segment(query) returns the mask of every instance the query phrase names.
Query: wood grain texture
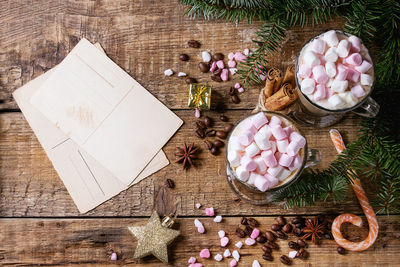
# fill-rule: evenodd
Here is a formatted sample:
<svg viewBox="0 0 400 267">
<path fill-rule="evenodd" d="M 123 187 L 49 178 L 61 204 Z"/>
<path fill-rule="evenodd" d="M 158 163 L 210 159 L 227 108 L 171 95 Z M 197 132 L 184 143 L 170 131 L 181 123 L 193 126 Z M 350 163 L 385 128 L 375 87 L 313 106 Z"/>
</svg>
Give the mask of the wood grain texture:
<svg viewBox="0 0 400 267">
<path fill-rule="evenodd" d="M 184 125 L 168 143 L 164 150 L 171 164 L 157 173 L 125 191 L 85 215 L 90 216 L 149 216 L 155 202 L 160 211 L 173 208 L 173 203 L 178 200 L 178 214 L 184 216 L 200 214 L 194 207 L 195 203 L 199 202 L 205 205 L 215 207 L 219 213 L 226 215 L 296 213 L 317 213 L 331 210 L 338 212 L 343 211 L 360 212 L 359 204 L 350 190 L 348 199 L 342 204 L 337 206 L 329 205 L 322 203 L 316 207 L 311 207 L 289 210 L 284 210 L 280 204 L 272 204 L 268 206 L 254 206 L 241 202 L 237 203 L 233 201 L 236 197 L 231 190 L 226 180 L 224 151 L 217 158 L 204 149 L 203 141 L 193 134 L 195 127 L 192 111 L 177 111 L 176 114 L 185 121 Z M 1 130 L 0 137 L 0 174 L 2 178 L 0 182 L 0 215 L 9 217 L 72 216 L 79 216 L 77 209 L 47 157 L 21 113 L 5 113 L 0 115 Z M 325 168 L 336 158 L 337 154 L 329 138 L 328 128 L 312 129 L 308 127 L 301 127 L 309 141 L 309 147 L 320 149 L 322 156 L 322 161 L 317 167 Z M 183 146 L 183 142 L 194 143 L 201 146 L 202 150 L 198 167 L 183 171 L 180 165 L 174 163 L 175 146 Z M 342 133 L 347 143 L 354 141 L 357 129 L 358 119 L 352 116 L 347 118 L 335 127 Z M 231 123 L 235 123 L 251 111 L 232 110 L 226 113 Z M 215 123 L 214 129 L 222 129 L 225 124 L 219 120 L 219 114 L 215 112 L 209 112 Z M 176 186 L 174 190 L 165 189 L 164 185 L 167 178 L 174 179 Z"/>
<path fill-rule="evenodd" d="M 137 243 L 127 229 L 128 225 L 146 225 L 147 218 L 137 219 L 132 218 L 122 219 L 4 219 L 0 220 L 0 266 L 30 266 L 35 265 L 58 266 L 70 266 L 74 265 L 95 266 L 125 265 L 138 266 L 167 266 L 150 257 L 140 260 L 133 260 L 134 249 Z M 288 240 L 296 240 L 295 237 L 277 242 L 280 247 L 279 251 L 273 251 L 274 262 L 266 262 L 261 258 L 262 252 L 260 243 L 250 247 L 245 245 L 239 250 L 233 245 L 239 241 L 245 241 L 234 234 L 235 230 L 239 225 L 240 217 L 235 218 L 224 218 L 222 223 L 217 224 L 210 218 L 201 219 L 206 229 L 206 233 L 202 235 L 198 233 L 191 218 L 177 219 L 182 236 L 170 247 L 169 257 L 172 266 L 188 266 L 187 262 L 190 256 L 196 257 L 198 261 L 208 266 L 227 266 L 231 258 L 227 258 L 219 263 L 212 259 L 200 259 L 199 254 L 200 250 L 204 248 L 210 249 L 212 257 L 219 253 L 223 254 L 225 249 L 220 247 L 219 239 L 217 232 L 223 228 L 230 240 L 228 247 L 232 252 L 236 248 L 241 255 L 239 266 L 251 266 L 253 259 L 258 259 L 263 266 L 283 266 L 279 260 L 280 256 L 289 252 Z M 346 255 L 339 255 L 336 251 L 336 245 L 334 241 L 324 240 L 317 246 L 308 241 L 310 257 L 306 260 L 294 259 L 292 266 L 394 266 L 398 265 L 398 253 L 400 249 L 400 226 L 399 222 L 400 216 L 379 216 L 378 220 L 382 231 L 373 247 L 362 253 L 354 253 L 350 252 Z M 347 225 L 343 230 L 347 238 L 354 240 L 362 240 L 367 234 L 367 227 L 359 228 Z M 275 222 L 273 217 L 255 217 L 260 223 L 259 229 L 263 232 L 270 229 L 271 224 Z M 119 259 L 116 263 L 109 261 L 110 254 L 114 251 L 118 253 Z"/>
</svg>

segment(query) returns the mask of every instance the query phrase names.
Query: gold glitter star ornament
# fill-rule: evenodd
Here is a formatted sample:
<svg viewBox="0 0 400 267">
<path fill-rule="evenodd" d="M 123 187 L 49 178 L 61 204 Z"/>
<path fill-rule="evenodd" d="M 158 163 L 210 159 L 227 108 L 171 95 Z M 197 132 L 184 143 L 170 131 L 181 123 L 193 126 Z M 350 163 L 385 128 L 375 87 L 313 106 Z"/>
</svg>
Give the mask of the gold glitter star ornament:
<svg viewBox="0 0 400 267">
<path fill-rule="evenodd" d="M 171 219 L 169 216 L 164 217 L 162 223 L 159 216 L 156 211 L 154 211 L 148 222 L 146 226 L 134 226 L 128 227 L 129 231 L 133 234 L 138 241 L 137 247 L 134 255 L 134 259 L 138 259 L 152 254 L 157 258 L 162 261 L 166 263 L 168 262 L 168 255 L 167 246 L 175 240 L 181 233 L 177 230 L 171 229 L 168 227 L 172 226 Z"/>
</svg>

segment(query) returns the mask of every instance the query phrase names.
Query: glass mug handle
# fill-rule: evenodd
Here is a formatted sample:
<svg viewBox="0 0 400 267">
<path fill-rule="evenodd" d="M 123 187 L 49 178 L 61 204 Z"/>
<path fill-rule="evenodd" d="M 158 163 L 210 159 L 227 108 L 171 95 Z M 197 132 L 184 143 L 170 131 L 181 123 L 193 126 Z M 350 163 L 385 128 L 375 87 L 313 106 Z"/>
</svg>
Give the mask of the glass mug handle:
<svg viewBox="0 0 400 267">
<path fill-rule="evenodd" d="M 376 117 L 379 111 L 380 107 L 378 103 L 373 99 L 370 97 L 368 97 L 364 103 L 359 107 L 352 111 L 354 113 L 361 116 L 371 118 Z"/>
<path fill-rule="evenodd" d="M 319 151 L 320 150 L 314 149 L 308 149 L 307 156 L 307 160 L 304 168 L 307 168 L 313 166 L 317 164 L 321 161 L 321 155 Z"/>
</svg>

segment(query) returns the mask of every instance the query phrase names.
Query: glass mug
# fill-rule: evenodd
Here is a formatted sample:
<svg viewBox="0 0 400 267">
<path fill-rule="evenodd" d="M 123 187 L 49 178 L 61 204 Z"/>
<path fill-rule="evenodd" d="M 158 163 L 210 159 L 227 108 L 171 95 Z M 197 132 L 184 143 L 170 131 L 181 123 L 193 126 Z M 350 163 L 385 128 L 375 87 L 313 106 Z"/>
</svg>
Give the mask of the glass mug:
<svg viewBox="0 0 400 267">
<path fill-rule="evenodd" d="M 272 201 L 278 190 L 288 187 L 298 179 L 304 169 L 315 165 L 320 162 L 321 158 L 319 150 L 313 149 L 309 149 L 307 145 L 307 140 L 302 152 L 302 158 L 303 156 L 302 164 L 296 171 L 289 180 L 272 188 L 268 189 L 264 192 L 261 191 L 255 187 L 244 182 L 237 178 L 235 171 L 232 168 L 228 160 L 229 142 L 232 136 L 240 123 L 254 115 L 254 114 L 247 116 L 238 122 L 231 131 L 228 137 L 225 149 L 227 180 L 231 188 L 238 197 L 251 204 L 258 205 L 263 205 Z M 269 117 L 272 116 L 278 116 L 282 121 L 290 122 L 285 126 L 290 126 L 302 135 L 305 136 L 298 128 L 292 119 L 282 114 L 275 112 L 267 111 L 263 113 Z"/>
<path fill-rule="evenodd" d="M 295 77 L 299 98 L 297 110 L 292 112 L 290 115 L 300 122 L 317 127 L 324 127 L 332 125 L 336 123 L 347 113 L 351 111 L 354 113 L 364 117 L 375 117 L 378 113 L 380 108 L 378 103 L 370 97 L 375 82 L 374 65 L 370 68 L 370 73 L 373 77 L 373 83 L 367 95 L 355 105 L 349 108 L 337 109 L 332 110 L 321 106 L 310 100 L 308 96 L 302 93 L 299 79 L 297 74 L 299 69 L 300 59 L 304 49 L 315 39 L 320 37 L 325 33 L 322 33 L 308 41 L 302 48 L 297 57 L 295 67 Z M 366 47 L 362 44 L 361 49 L 364 50 L 364 58 L 373 64 L 373 62 Z M 340 31 L 335 31 L 339 38 L 345 36 L 349 38 L 350 34 Z"/>
</svg>

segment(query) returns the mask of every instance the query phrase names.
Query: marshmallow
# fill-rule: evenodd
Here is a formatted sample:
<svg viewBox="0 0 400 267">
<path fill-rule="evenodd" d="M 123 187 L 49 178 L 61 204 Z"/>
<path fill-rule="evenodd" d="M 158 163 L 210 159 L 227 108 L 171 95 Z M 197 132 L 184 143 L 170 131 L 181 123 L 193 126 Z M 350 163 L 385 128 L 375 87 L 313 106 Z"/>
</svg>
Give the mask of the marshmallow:
<svg viewBox="0 0 400 267">
<path fill-rule="evenodd" d="M 231 68 L 235 68 L 237 63 L 235 63 L 237 62 L 233 60 L 229 60 L 228 63 L 228 67 Z"/>
<path fill-rule="evenodd" d="M 338 57 L 336 50 L 336 48 L 334 47 L 330 47 L 332 48 L 329 48 L 326 52 L 324 56 L 325 61 L 328 62 L 333 62 L 333 63 L 337 61 Z"/>
<path fill-rule="evenodd" d="M 358 98 L 362 97 L 366 94 L 363 88 L 360 84 L 357 84 L 357 85 L 351 88 L 351 92 L 354 96 Z"/>
<path fill-rule="evenodd" d="M 205 233 L 205 229 L 204 226 L 201 226 L 197 227 L 197 229 L 200 234 L 204 234 Z"/>
<path fill-rule="evenodd" d="M 312 43 L 311 42 L 311 47 L 312 51 L 318 54 L 323 54 L 325 50 L 325 47 L 326 43 L 321 39 L 314 39 Z"/>
<path fill-rule="evenodd" d="M 297 255 L 298 252 L 294 250 L 295 251 L 290 251 L 288 255 L 290 259 L 291 258 L 294 259 Z"/>
<path fill-rule="evenodd" d="M 229 249 L 226 249 L 224 252 L 223 256 L 226 258 L 231 256 L 231 253 Z"/>
<path fill-rule="evenodd" d="M 349 71 L 349 68 L 344 65 L 339 63 L 337 66 L 337 74 L 335 78 L 335 80 L 343 81 L 347 79 L 347 75 Z"/>
<path fill-rule="evenodd" d="M 302 78 L 306 78 L 310 77 L 312 70 L 310 66 L 309 68 L 309 66 L 305 64 L 301 64 L 299 67 L 298 74 L 298 76 Z"/>
<path fill-rule="evenodd" d="M 373 65 L 369 62 L 365 60 L 360 64 L 362 65 L 354 67 L 355 69 L 356 70 L 361 73 L 366 73 L 372 66 Z"/>
<path fill-rule="evenodd" d="M 197 219 L 194 220 L 194 224 L 198 229 L 198 227 L 202 227 L 204 225 Z"/>
<path fill-rule="evenodd" d="M 222 69 L 220 77 L 221 77 L 222 81 L 227 81 L 229 78 L 228 69 Z"/>
<path fill-rule="evenodd" d="M 338 38 L 336 34 L 335 30 L 330 30 L 332 31 L 325 32 L 323 36 L 323 38 L 328 45 L 328 46 L 332 47 L 336 45 L 338 42 Z"/>
<path fill-rule="evenodd" d="M 346 63 L 354 66 L 358 66 L 361 65 L 362 61 L 362 56 L 358 53 L 354 53 L 350 55 L 349 55 L 345 60 Z"/>
<path fill-rule="evenodd" d="M 340 41 L 337 47 L 336 51 L 339 57 L 344 58 L 348 56 L 351 47 L 351 43 L 348 40 L 344 39 Z"/>
<path fill-rule="evenodd" d="M 347 76 L 347 80 L 354 82 L 358 82 L 360 77 L 360 73 L 357 71 L 350 68 L 348 70 Z"/>
<path fill-rule="evenodd" d="M 247 131 L 243 132 L 239 137 L 239 140 L 240 144 L 245 145 L 243 146 L 248 146 L 253 140 L 254 135 L 253 134 L 253 133 L 249 131 Z"/>
<path fill-rule="evenodd" d="M 318 66 L 314 66 L 312 70 L 314 80 L 318 83 L 323 84 L 325 84 L 329 79 L 329 78 L 325 70 L 324 66 L 320 65 L 316 65 Z"/>
<path fill-rule="evenodd" d="M 270 187 L 269 184 L 270 184 L 268 180 L 263 176 L 261 175 L 257 175 L 254 181 L 254 184 L 256 188 L 263 192 L 264 192 Z"/>
<path fill-rule="evenodd" d="M 241 166 L 245 168 L 246 171 L 251 172 L 249 171 L 254 171 L 256 169 L 257 165 L 254 160 L 246 155 L 241 158 Z"/>
<path fill-rule="evenodd" d="M 234 245 L 240 249 L 241 247 L 242 249 L 243 244 L 241 241 L 238 242 Z"/>
<path fill-rule="evenodd" d="M 315 81 L 313 79 L 307 78 L 301 82 L 300 88 L 301 86 L 301 91 L 305 94 L 312 94 L 314 92 L 315 86 Z"/>
<path fill-rule="evenodd" d="M 228 160 L 231 165 L 231 166 L 236 167 L 238 167 L 240 164 L 240 156 L 238 152 L 233 150 L 229 150 L 228 155 Z"/>
<path fill-rule="evenodd" d="M 231 60 L 233 60 L 235 55 L 233 52 L 230 52 L 228 55 L 228 59 Z"/>
<path fill-rule="evenodd" d="M 266 150 L 268 151 L 263 151 L 261 154 L 262 159 L 263 159 L 266 166 L 271 167 L 275 167 L 277 164 L 276 158 L 271 150 Z"/>
<path fill-rule="evenodd" d="M 221 238 L 225 237 L 225 231 L 221 230 L 217 232 L 219 233 L 218 234 L 219 238 Z"/>
<path fill-rule="evenodd" d="M 333 78 L 330 78 L 326 85 L 326 87 L 329 87 L 327 88 L 331 87 L 332 84 L 334 80 Z"/>
<path fill-rule="evenodd" d="M 222 221 L 222 216 L 218 215 L 213 219 L 214 222 L 219 223 Z"/>
<path fill-rule="evenodd" d="M 239 83 L 235 83 L 234 88 L 238 89 L 242 87 L 241 86 Z"/>
<path fill-rule="evenodd" d="M 220 239 L 220 243 L 221 247 L 226 247 L 227 246 L 229 242 L 229 238 L 225 236 L 226 237 L 224 237 Z"/>
<path fill-rule="evenodd" d="M 194 257 L 190 257 L 188 261 L 189 264 L 192 264 L 196 262 L 196 258 Z"/>
<path fill-rule="evenodd" d="M 335 79 L 332 84 L 331 89 L 336 92 L 343 92 L 347 89 L 348 85 L 348 81 L 346 80 L 343 81 Z"/>
<path fill-rule="evenodd" d="M 279 180 L 275 177 L 269 174 L 266 174 L 264 177 L 269 181 L 270 185 L 270 187 L 272 187 L 276 186 L 279 182 Z"/>
<path fill-rule="evenodd" d="M 338 94 L 340 97 L 341 98 L 348 104 L 353 106 L 357 104 L 358 101 L 356 97 L 354 97 L 354 96 L 351 92 L 348 91 Z"/>
<path fill-rule="evenodd" d="M 336 93 L 331 89 L 333 88 L 329 87 L 328 86 L 326 93 L 327 94 L 326 97 L 329 98 Z"/>
<path fill-rule="evenodd" d="M 233 258 L 237 261 L 239 261 L 240 257 L 240 255 L 238 251 L 236 250 L 235 249 L 232 253 Z"/>
<path fill-rule="evenodd" d="M 277 143 L 277 148 L 280 153 L 286 153 L 286 152 L 289 142 L 287 139 L 282 139 L 284 140 L 279 140 L 275 143 Z"/>
<path fill-rule="evenodd" d="M 270 119 L 269 127 L 270 125 L 271 127 L 275 125 L 281 125 L 282 122 L 281 121 L 278 117 L 274 116 L 273 115 Z"/>
<path fill-rule="evenodd" d="M 234 58 L 236 61 L 245 62 L 247 58 L 247 56 L 246 56 L 240 52 L 236 52 L 234 56 Z"/>
<path fill-rule="evenodd" d="M 270 137 L 271 136 L 263 132 L 259 131 L 254 137 L 254 140 L 258 147 L 262 150 L 266 150 L 271 148 L 271 145 L 269 139 Z"/>
<path fill-rule="evenodd" d="M 210 258 L 210 251 L 207 249 L 203 249 L 202 251 L 201 249 L 200 256 L 202 258 Z"/>
<path fill-rule="evenodd" d="M 247 48 L 246 47 L 243 51 L 244 55 L 246 55 L 246 56 L 250 54 L 250 50 Z"/>
<path fill-rule="evenodd" d="M 291 175 L 292 171 L 289 170 L 285 168 L 283 168 L 279 175 L 275 177 L 280 181 L 283 181 L 284 180 Z"/>
<path fill-rule="evenodd" d="M 294 156 L 298 153 L 300 149 L 304 147 L 305 143 L 305 142 L 300 139 L 295 139 L 289 143 L 289 145 L 287 149 L 287 154 L 290 156 Z"/>
<path fill-rule="evenodd" d="M 240 89 L 239 87 L 237 91 L 239 92 L 237 93 L 243 93 L 244 92 L 244 88 L 240 87 Z"/>
<path fill-rule="evenodd" d="M 224 257 L 220 254 L 218 254 L 214 256 L 214 259 L 217 261 L 221 261 L 223 258 Z"/>
<path fill-rule="evenodd" d="M 252 142 L 249 146 L 245 148 L 245 153 L 246 151 L 247 156 L 252 157 L 256 156 L 260 151 L 259 147 L 255 144 L 257 143 Z"/>
<path fill-rule="evenodd" d="M 282 172 L 283 168 L 282 166 L 278 165 L 276 167 L 272 168 L 268 168 L 268 171 L 267 172 L 271 175 L 276 177 L 279 176 L 280 173 Z"/>
<path fill-rule="evenodd" d="M 184 77 L 188 75 L 184 72 L 178 72 L 178 77 Z"/>
<path fill-rule="evenodd" d="M 336 94 L 335 94 L 331 96 L 328 100 L 329 103 L 334 107 L 340 107 L 344 105 L 344 101 Z"/>
<path fill-rule="evenodd" d="M 308 51 L 304 53 L 303 59 L 306 65 L 309 65 L 307 66 L 312 67 L 320 64 L 320 60 L 317 55 L 313 54 L 315 53 L 311 51 Z"/>
<path fill-rule="evenodd" d="M 243 151 L 244 147 L 243 146 L 239 141 L 239 137 L 237 136 L 231 136 L 229 142 L 229 149 L 235 151 Z"/>
<path fill-rule="evenodd" d="M 229 73 L 230 71 L 231 75 L 235 75 L 238 69 L 236 68 L 229 68 Z"/>
<path fill-rule="evenodd" d="M 289 167 L 291 164 L 293 160 L 293 157 L 286 154 L 282 154 L 279 160 L 279 165 L 283 166 L 284 167 Z"/>
<path fill-rule="evenodd" d="M 211 56 L 209 52 L 207 51 L 202 51 L 201 55 L 204 63 L 205 61 L 206 63 L 211 61 Z"/>
<path fill-rule="evenodd" d="M 372 86 L 373 82 L 372 76 L 368 74 L 361 74 L 360 82 L 362 85 L 371 86 Z"/>
<path fill-rule="evenodd" d="M 255 163 L 256 161 L 257 166 L 256 171 L 262 174 L 263 174 L 267 171 L 267 167 L 264 162 L 262 158 L 260 157 L 262 156 L 258 156 L 254 158 Z"/>
<path fill-rule="evenodd" d="M 260 230 L 256 228 L 254 228 L 250 236 L 252 239 L 256 239 L 259 235 L 260 234 Z"/>
<path fill-rule="evenodd" d="M 212 207 L 208 208 L 205 208 L 205 214 L 208 216 L 214 216 L 214 208 Z"/>
<path fill-rule="evenodd" d="M 217 68 L 217 65 L 215 61 L 213 62 L 212 63 L 210 68 L 210 72 L 214 72 Z"/>
<path fill-rule="evenodd" d="M 247 182 L 247 184 L 252 185 L 254 185 L 255 178 L 260 174 L 258 174 L 254 172 L 251 172 L 249 178 Z"/>
<path fill-rule="evenodd" d="M 216 63 L 217 67 L 220 69 L 224 69 L 224 62 L 222 60 L 218 60 Z"/>
<path fill-rule="evenodd" d="M 326 89 L 325 85 L 321 84 L 319 84 L 316 86 L 316 90 L 313 96 L 314 96 L 314 100 L 317 101 L 321 100 L 326 98 Z"/>
<path fill-rule="evenodd" d="M 254 260 L 252 264 L 252 267 L 261 267 L 260 262 L 259 264 L 258 260 Z M 296 252 L 297 254 L 297 251 Z"/>
<path fill-rule="evenodd" d="M 196 203 L 195 206 L 197 209 L 200 209 L 201 205 L 200 203 Z"/>
<path fill-rule="evenodd" d="M 235 259 L 232 259 L 229 264 L 230 267 L 234 267 L 237 266 L 238 263 L 237 262 Z"/>
<path fill-rule="evenodd" d="M 243 181 L 247 181 L 250 175 L 251 174 L 247 171 L 246 170 L 243 166 L 239 166 L 236 170 L 236 176 L 237 176 L 239 180 Z"/>
<path fill-rule="evenodd" d="M 257 129 L 253 124 L 251 119 L 248 119 L 244 120 L 241 124 L 241 128 L 246 131 L 250 131 L 253 135 L 257 133 Z"/>
<path fill-rule="evenodd" d="M 275 125 L 271 127 L 271 129 L 273 136 L 277 139 L 275 140 L 280 140 L 284 139 L 288 137 L 286 133 L 281 126 L 282 125 Z"/>
<path fill-rule="evenodd" d="M 336 74 L 337 70 L 336 72 L 336 64 L 332 62 L 326 62 L 325 67 L 325 71 L 326 73 L 329 78 L 333 78 Z"/>
<path fill-rule="evenodd" d="M 349 38 L 348 36 L 348 40 L 351 44 L 351 50 L 355 52 L 360 52 L 361 48 L 361 40 L 357 37 L 353 35 L 352 34 Z"/>
<path fill-rule="evenodd" d="M 294 132 L 290 134 L 289 138 L 290 142 L 295 141 L 299 141 L 302 147 L 304 147 L 306 143 L 306 139 L 299 133 L 298 132 Z"/>
<path fill-rule="evenodd" d="M 172 69 L 168 69 L 164 71 L 164 75 L 166 76 L 170 76 L 173 75 L 174 71 L 173 73 Z"/>
<path fill-rule="evenodd" d="M 302 160 L 300 156 L 299 155 L 295 155 L 297 156 L 294 156 L 294 158 L 290 166 L 289 165 L 289 170 L 292 171 L 299 168 L 302 164 Z"/>
<path fill-rule="evenodd" d="M 251 246 L 255 244 L 257 242 L 255 240 L 251 238 L 247 238 L 245 241 L 245 244 L 249 246 Z"/>
<path fill-rule="evenodd" d="M 287 136 L 291 136 L 290 135 L 293 131 L 293 130 L 290 126 L 286 126 L 288 127 L 283 128 L 287 135 Z"/>
<path fill-rule="evenodd" d="M 263 126 L 268 123 L 268 119 L 267 118 L 263 112 L 260 112 L 255 115 L 251 117 L 251 120 L 254 126 L 258 129 L 259 129 Z"/>
</svg>

